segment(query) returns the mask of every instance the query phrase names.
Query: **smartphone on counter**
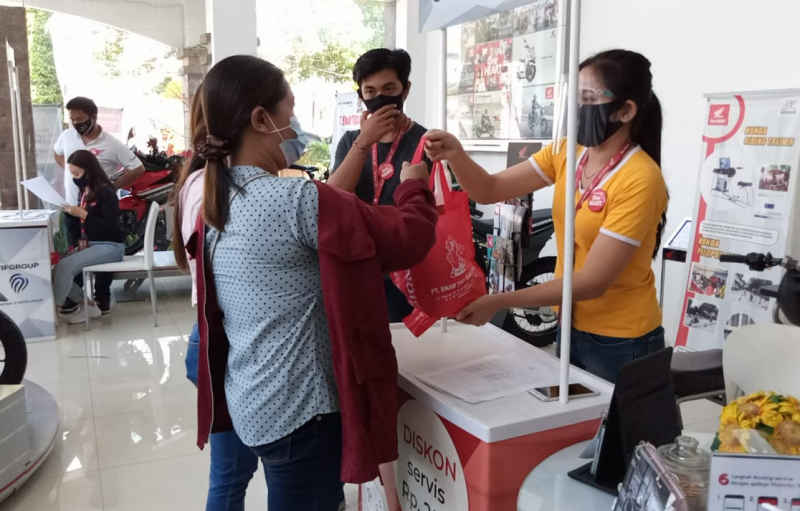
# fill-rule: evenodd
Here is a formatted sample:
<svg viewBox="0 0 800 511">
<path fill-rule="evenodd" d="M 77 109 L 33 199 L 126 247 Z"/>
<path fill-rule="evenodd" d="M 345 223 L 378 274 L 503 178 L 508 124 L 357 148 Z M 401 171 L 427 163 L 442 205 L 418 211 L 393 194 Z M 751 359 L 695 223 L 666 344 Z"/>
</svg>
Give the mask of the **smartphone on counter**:
<svg viewBox="0 0 800 511">
<path fill-rule="evenodd" d="M 559 385 L 551 385 L 553 386 L 539 387 L 535 388 L 529 391 L 530 394 L 543 401 L 554 401 L 559 399 L 560 389 Z M 577 398 L 595 396 L 599 394 L 599 392 L 584 385 L 579 383 L 571 383 L 568 387 L 568 398 L 572 399 Z"/>
</svg>

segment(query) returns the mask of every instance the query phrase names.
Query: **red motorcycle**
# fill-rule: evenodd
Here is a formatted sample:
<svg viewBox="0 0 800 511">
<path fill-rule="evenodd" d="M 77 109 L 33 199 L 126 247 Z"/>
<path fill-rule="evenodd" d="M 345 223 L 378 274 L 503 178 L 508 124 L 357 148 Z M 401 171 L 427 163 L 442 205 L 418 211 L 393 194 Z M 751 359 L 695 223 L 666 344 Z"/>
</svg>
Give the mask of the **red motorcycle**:
<svg viewBox="0 0 800 511">
<path fill-rule="evenodd" d="M 151 201 L 162 205 L 167 202 L 174 187 L 178 172 L 184 161 L 184 155 L 176 155 L 168 156 L 164 151 L 159 151 L 157 140 L 151 137 L 148 141 L 148 153 L 141 152 L 134 145 L 130 148 L 142 162 L 146 172 L 141 176 L 126 190 L 120 190 L 120 223 L 124 238 L 126 255 L 132 255 L 143 249 L 145 225 Z M 170 244 L 167 234 L 167 220 L 165 212 L 161 211 L 156 225 L 155 238 L 155 250 L 167 250 Z M 127 137 L 130 142 L 134 134 L 132 129 Z M 110 179 L 115 180 L 116 175 Z"/>
</svg>

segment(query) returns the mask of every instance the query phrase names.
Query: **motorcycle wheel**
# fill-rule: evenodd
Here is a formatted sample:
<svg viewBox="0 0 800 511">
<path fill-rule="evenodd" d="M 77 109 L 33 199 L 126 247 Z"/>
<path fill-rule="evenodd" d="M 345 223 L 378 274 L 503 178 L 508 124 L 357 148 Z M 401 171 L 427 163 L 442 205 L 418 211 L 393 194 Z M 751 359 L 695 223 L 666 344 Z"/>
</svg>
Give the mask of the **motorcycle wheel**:
<svg viewBox="0 0 800 511">
<path fill-rule="evenodd" d="M 144 242 L 144 232 L 146 221 L 146 216 L 137 221 L 135 212 L 127 210 L 121 212 L 120 219 L 120 224 L 125 245 L 125 255 L 134 255 L 142 249 Z"/>
<path fill-rule="evenodd" d="M 536 73 L 536 67 L 535 63 L 530 65 L 526 66 L 526 78 L 528 82 L 532 82 L 534 80 Z"/>
<path fill-rule="evenodd" d="M 4 313 L 0 311 L 0 384 L 7 385 L 18 384 L 22 382 L 26 370 L 27 362 L 27 350 L 23 335 L 15 323 Z"/>
<path fill-rule="evenodd" d="M 555 342 L 559 323 L 558 315 L 552 307 L 539 307 L 524 309 L 512 309 L 508 311 L 502 327 L 504 330 L 533 345 L 539 347 L 547 346 Z M 556 257 L 545 257 L 537 259 L 524 268 L 518 289 L 529 287 L 547 282 L 555 278 Z"/>
</svg>

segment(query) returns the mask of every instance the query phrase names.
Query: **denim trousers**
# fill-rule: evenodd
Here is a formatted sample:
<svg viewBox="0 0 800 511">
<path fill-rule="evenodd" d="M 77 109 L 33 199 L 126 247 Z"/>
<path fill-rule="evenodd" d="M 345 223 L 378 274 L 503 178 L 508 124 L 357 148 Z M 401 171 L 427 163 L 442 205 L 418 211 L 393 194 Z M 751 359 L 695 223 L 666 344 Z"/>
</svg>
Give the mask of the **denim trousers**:
<svg viewBox="0 0 800 511">
<path fill-rule="evenodd" d="M 264 468 L 268 490 L 268 510 L 273 511 L 337 511 L 344 500 L 343 485 L 340 479 L 341 449 L 341 415 L 337 413 L 318 415 L 290 434 L 272 443 L 252 448 L 261 460 Z"/>
<path fill-rule="evenodd" d="M 56 265 L 53 280 L 55 302 L 57 306 L 62 306 L 67 298 L 80 304 L 83 298 L 82 290 L 75 281 L 76 276 L 82 275 L 83 268 L 93 265 L 122 261 L 124 255 L 125 245 L 122 243 L 102 241 L 90 242 L 87 248 L 73 253 L 59 261 Z M 109 297 L 111 280 L 97 278 L 97 287 L 94 297 Z"/>
<path fill-rule="evenodd" d="M 592 373 L 612 383 L 616 382 L 621 368 L 626 364 L 634 360 L 663 349 L 665 345 L 664 331 L 663 327 L 659 327 L 654 330 L 640 337 L 634 338 L 622 338 L 608 337 L 572 329 L 570 347 L 570 360 L 573 365 Z M 560 352 L 560 335 L 559 334 L 557 346 L 557 356 Z"/>
<path fill-rule="evenodd" d="M 235 431 L 229 431 L 211 434 L 209 440 L 211 452 L 210 459 L 209 488 L 205 511 L 243 511 L 247 487 L 257 468 L 258 458 L 249 447 L 242 443 Z M 197 381 L 199 342 L 198 328 L 195 323 L 190 336 L 185 361 L 187 378 L 196 385 Z"/>
</svg>

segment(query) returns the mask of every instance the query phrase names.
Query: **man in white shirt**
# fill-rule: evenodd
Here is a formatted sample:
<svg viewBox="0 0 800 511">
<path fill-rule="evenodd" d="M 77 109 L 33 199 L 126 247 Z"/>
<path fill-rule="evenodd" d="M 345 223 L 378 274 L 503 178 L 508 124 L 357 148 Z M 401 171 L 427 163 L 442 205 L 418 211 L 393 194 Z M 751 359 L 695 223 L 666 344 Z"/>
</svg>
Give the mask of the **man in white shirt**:
<svg viewBox="0 0 800 511">
<path fill-rule="evenodd" d="M 60 135 L 54 146 L 54 157 L 56 161 L 64 170 L 64 177 L 65 199 L 70 204 L 77 205 L 78 199 L 78 188 L 73 182 L 72 177 L 65 162 L 74 151 L 81 149 L 86 149 L 92 152 L 97 158 L 101 166 L 110 177 L 122 168 L 125 172 L 113 182 L 117 188 L 126 188 L 145 172 L 141 162 L 128 147 L 111 135 L 105 132 L 97 122 L 97 107 L 91 99 L 83 97 L 75 97 L 66 104 L 72 126 Z"/>
</svg>

